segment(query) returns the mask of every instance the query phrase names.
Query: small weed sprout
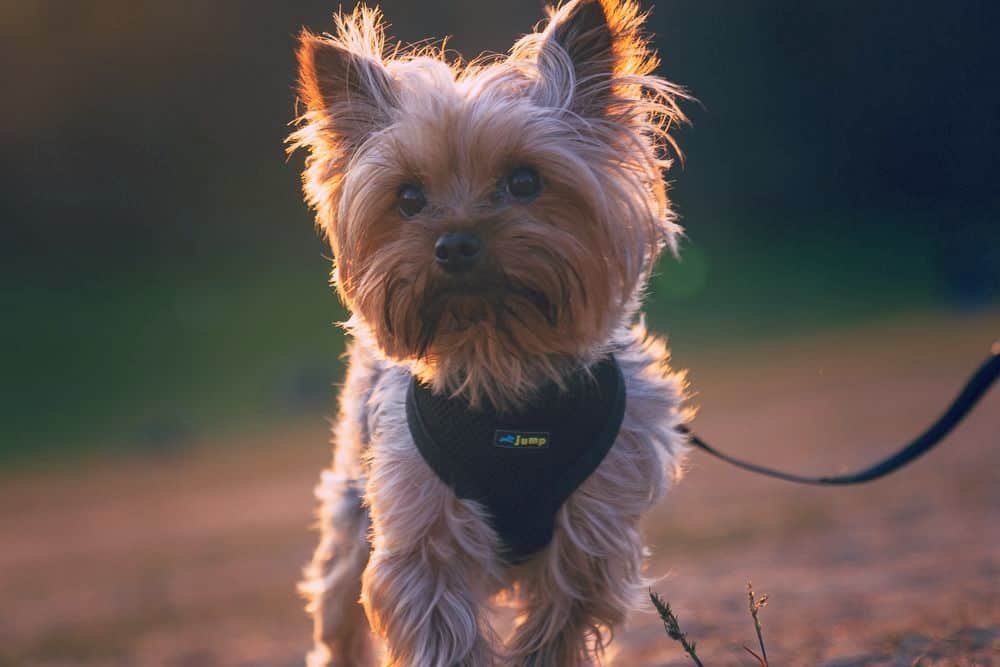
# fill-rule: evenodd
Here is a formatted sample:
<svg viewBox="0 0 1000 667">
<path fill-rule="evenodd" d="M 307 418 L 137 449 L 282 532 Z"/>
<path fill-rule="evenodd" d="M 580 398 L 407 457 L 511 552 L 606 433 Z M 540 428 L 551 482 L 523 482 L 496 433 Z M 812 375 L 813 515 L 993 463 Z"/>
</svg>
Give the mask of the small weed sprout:
<svg viewBox="0 0 1000 667">
<path fill-rule="evenodd" d="M 662 600 L 657 593 L 650 591 L 650 598 L 664 624 L 665 630 L 670 638 L 680 643 L 686 652 L 698 667 L 705 667 L 696 654 L 695 642 L 688 640 L 686 634 L 680 630 L 679 623 L 676 616 L 671 609 L 668 603 Z"/>
<path fill-rule="evenodd" d="M 760 649 L 760 656 L 748 647 L 744 645 L 744 649 L 754 657 L 762 667 L 769 667 L 766 650 L 762 634 L 762 628 L 758 614 L 759 610 L 767 604 L 768 594 L 763 594 L 757 598 L 752 587 L 752 583 L 748 581 L 747 586 L 749 605 L 749 610 L 752 617 Z"/>
<path fill-rule="evenodd" d="M 679 643 L 698 667 L 705 667 L 696 653 L 695 641 L 689 641 L 686 634 L 681 631 L 678 620 L 668 603 L 663 600 L 657 593 L 650 591 L 650 597 L 654 606 L 663 622 L 667 634 L 670 638 Z M 766 649 L 763 638 L 762 628 L 759 618 L 759 611 L 767 604 L 768 598 L 767 594 L 756 596 L 752 587 L 752 583 L 747 581 L 748 607 L 753 620 L 760 651 L 759 654 L 744 644 L 743 648 L 757 661 L 759 667 L 769 667 Z"/>
</svg>

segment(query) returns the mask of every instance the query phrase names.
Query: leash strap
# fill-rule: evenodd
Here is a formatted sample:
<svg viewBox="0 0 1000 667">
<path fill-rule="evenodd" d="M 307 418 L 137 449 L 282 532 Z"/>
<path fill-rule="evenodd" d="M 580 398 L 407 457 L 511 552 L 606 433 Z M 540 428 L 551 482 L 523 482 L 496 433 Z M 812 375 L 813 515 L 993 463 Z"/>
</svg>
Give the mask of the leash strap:
<svg viewBox="0 0 1000 667">
<path fill-rule="evenodd" d="M 940 443 L 981 399 L 1000 374 L 1000 340 L 992 346 L 990 355 L 967 382 L 962 390 L 945 411 L 934 423 L 914 440 L 891 456 L 869 467 L 853 473 L 831 476 L 809 477 L 770 468 L 733 457 L 716 449 L 694 434 L 685 426 L 678 427 L 679 431 L 688 435 L 690 444 L 734 466 L 756 473 L 790 482 L 812 485 L 833 486 L 858 484 L 879 479 L 911 463 Z"/>
</svg>

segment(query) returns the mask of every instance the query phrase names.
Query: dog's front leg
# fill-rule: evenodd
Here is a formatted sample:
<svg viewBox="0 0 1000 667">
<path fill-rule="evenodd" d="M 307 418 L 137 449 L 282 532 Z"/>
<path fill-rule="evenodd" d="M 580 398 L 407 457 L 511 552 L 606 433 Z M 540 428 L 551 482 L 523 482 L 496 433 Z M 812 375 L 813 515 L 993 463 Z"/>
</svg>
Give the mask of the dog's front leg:
<svg viewBox="0 0 1000 667">
<path fill-rule="evenodd" d="M 367 537 L 369 522 L 361 497 L 360 482 L 338 474 L 336 468 L 324 472 L 315 492 L 321 501 L 320 518 L 321 539 L 299 589 L 309 600 L 308 608 L 314 619 L 314 647 L 306 659 L 308 667 L 369 667 L 374 664 L 374 649 L 368 624 L 363 608 L 359 603 L 361 575 L 368 560 L 369 548 Z"/>
<path fill-rule="evenodd" d="M 549 547 L 523 567 L 517 578 L 522 607 L 513 636 L 508 643 L 509 664 L 513 667 L 581 667 L 598 664 L 615 628 L 623 622 L 629 612 L 640 607 L 648 583 L 642 574 L 644 550 L 638 525 L 640 516 L 649 506 L 656 494 L 649 491 L 662 467 L 653 448 L 644 447 L 642 439 L 629 435 L 622 438 L 595 473 L 569 498 L 557 514 L 555 532 Z"/>
<path fill-rule="evenodd" d="M 367 492 L 373 524 L 373 551 L 363 577 L 362 600 L 373 629 L 387 641 L 386 665 L 393 667 L 481 667 L 495 664 L 495 638 L 487 620 L 485 606 L 492 582 L 500 576 L 495 554 L 495 536 L 477 503 L 459 499 L 428 468 L 411 444 L 408 449 L 376 448 Z"/>
<path fill-rule="evenodd" d="M 605 532 L 608 539 L 603 553 L 587 553 L 566 531 L 558 532 L 547 550 L 540 554 L 537 561 L 528 565 L 520 583 L 522 607 L 513 636 L 508 643 L 509 667 L 584 667 L 598 664 L 613 631 L 635 606 L 638 592 L 645 583 L 640 574 L 642 551 L 635 525 L 623 525 L 624 517 L 576 515 L 572 520 L 585 531 L 591 528 L 583 526 L 591 521 L 608 522 L 597 529 Z"/>
</svg>

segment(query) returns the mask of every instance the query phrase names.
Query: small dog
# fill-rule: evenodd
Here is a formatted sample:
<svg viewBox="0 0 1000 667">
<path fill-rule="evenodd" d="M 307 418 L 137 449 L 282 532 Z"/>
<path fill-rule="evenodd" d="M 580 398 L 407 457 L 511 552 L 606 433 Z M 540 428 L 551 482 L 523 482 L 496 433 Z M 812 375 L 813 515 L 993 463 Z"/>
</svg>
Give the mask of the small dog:
<svg viewBox="0 0 1000 667">
<path fill-rule="evenodd" d="M 678 474 L 686 443 L 678 428 L 687 421 L 683 376 L 669 368 L 666 344 L 646 333 L 637 311 L 647 280 L 662 249 L 675 250 L 680 231 L 662 178 L 678 151 L 668 130 L 687 120 L 678 105 L 685 91 L 651 74 L 658 62 L 642 32 L 645 17 L 631 0 L 572 0 L 550 11 L 545 28 L 521 38 L 508 55 L 456 63 L 439 47 L 387 48 L 380 12 L 366 7 L 336 17 L 333 35 L 300 34 L 299 94 L 306 107 L 289 146 L 308 149 L 303 190 L 336 256 L 332 281 L 351 313 L 349 365 L 334 433 L 334 461 L 319 482 L 321 541 L 302 584 L 316 627 L 309 665 L 370 665 L 382 654 L 386 665 L 428 667 L 503 665 L 567 667 L 599 663 L 613 631 L 645 599 L 644 550 L 638 523 Z M 510 636 L 500 638 L 490 624 L 490 602 L 501 593 L 519 609 Z"/>
</svg>

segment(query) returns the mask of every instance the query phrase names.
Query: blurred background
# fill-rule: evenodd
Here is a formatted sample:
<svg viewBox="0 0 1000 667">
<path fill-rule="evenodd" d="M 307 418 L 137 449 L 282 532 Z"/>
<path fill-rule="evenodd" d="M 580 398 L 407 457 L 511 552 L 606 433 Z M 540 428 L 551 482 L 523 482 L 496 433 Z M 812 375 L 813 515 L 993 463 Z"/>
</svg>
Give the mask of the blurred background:
<svg viewBox="0 0 1000 667">
<path fill-rule="evenodd" d="M 309 548 L 310 485 L 328 455 L 325 432 L 342 366 L 341 306 L 327 285 L 329 261 L 298 188 L 302 154 L 285 159 L 283 141 L 295 112 L 293 51 L 298 28 L 327 29 L 335 5 L 329 2 L 22 1 L 0 3 L 0 314 L 0 502 L 0 590 L 22 611 L 0 621 L 0 664 L 294 664 L 308 631 L 291 587 Z M 671 174 L 672 195 L 688 233 L 680 259 L 663 259 L 646 309 L 651 329 L 669 334 L 678 366 L 691 367 L 707 433 L 730 434 L 731 447 L 770 461 L 835 466 L 866 462 L 875 454 L 865 439 L 855 459 L 835 444 L 806 456 L 851 421 L 850 434 L 877 432 L 894 441 L 920 427 L 943 405 L 1000 330 L 1000 91 L 996 40 L 1000 6 L 990 0 L 838 2 L 644 0 L 663 60 L 661 72 L 701 100 L 686 107 L 694 125 L 677 133 L 688 160 Z M 384 0 L 392 35 L 406 42 L 452 34 L 450 46 L 468 57 L 482 50 L 502 52 L 543 15 L 538 0 L 495 2 Z M 983 440 L 996 444 L 996 401 L 978 413 L 980 434 L 967 454 L 970 474 L 997 468 Z M 963 540 L 986 547 L 977 576 L 1000 573 L 996 530 L 941 543 L 942 554 Z M 969 517 L 1000 508 L 994 485 L 963 480 L 984 494 L 953 499 Z M 224 625 L 235 600 L 256 625 L 209 633 L 208 617 Z M 787 416 L 803 446 L 784 453 L 768 444 Z M 183 577 L 195 561 L 212 573 L 211 587 Z M 806 406 L 783 417 L 766 411 L 805 396 Z M 178 625 L 201 628 L 206 637 L 175 642 Z M 737 416 L 763 416 L 764 439 Z M 909 488 L 923 496 L 942 485 L 926 480 Z M 691 545 L 719 544 L 692 527 Z M 777 493 L 775 511 L 801 501 Z M 762 554 L 757 572 L 782 564 Z M 988 630 L 983 646 L 996 642 L 995 619 Z"/>
<path fill-rule="evenodd" d="M 198 432 L 327 407 L 342 341 L 331 323 L 344 317 L 326 285 L 328 265 L 297 187 L 302 154 L 286 162 L 282 144 L 294 111 L 294 35 L 303 24 L 320 31 L 330 24 L 331 3 L 50 2 L 29 0 L 0 8 L 6 101 L 0 108 L 0 198 L 4 381 L 11 389 L 0 404 L 3 459 L 113 445 L 168 446 Z M 690 88 L 702 105 L 687 105 L 694 126 L 679 133 L 688 164 L 672 173 L 675 200 L 689 234 L 682 261 L 665 260 L 649 308 L 655 326 L 669 331 L 678 349 L 812 330 L 916 310 L 986 308 L 997 303 L 1000 280 L 999 95 L 994 38 L 1000 12 L 993 2 L 909 3 L 660 2 L 651 18 L 667 77 Z M 406 41 L 451 34 L 459 52 L 502 51 L 541 16 L 539 2 L 470 3 L 389 1 L 384 6 L 395 36 Z"/>
</svg>

